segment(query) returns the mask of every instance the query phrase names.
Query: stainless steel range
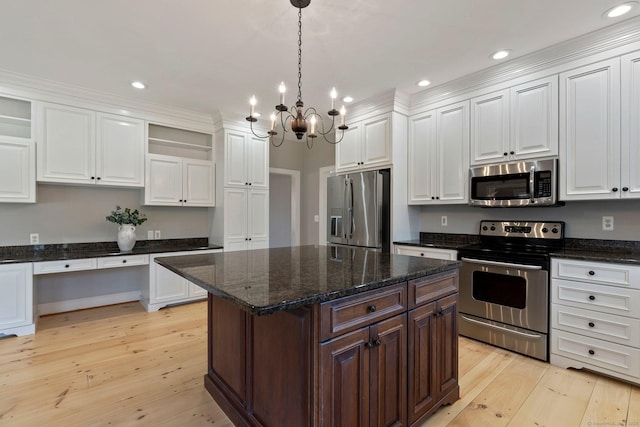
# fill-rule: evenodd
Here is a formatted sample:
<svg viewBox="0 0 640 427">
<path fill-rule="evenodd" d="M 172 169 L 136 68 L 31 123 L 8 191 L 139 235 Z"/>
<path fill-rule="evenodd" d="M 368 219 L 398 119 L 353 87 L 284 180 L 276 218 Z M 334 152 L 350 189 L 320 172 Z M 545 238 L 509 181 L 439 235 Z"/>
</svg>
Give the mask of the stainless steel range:
<svg viewBox="0 0 640 427">
<path fill-rule="evenodd" d="M 459 334 L 546 361 L 548 357 L 550 258 L 549 254 L 564 244 L 564 222 L 500 221 L 484 221 L 480 223 L 480 243 L 457 249 L 462 265 L 460 272 L 459 315 Z"/>
</svg>

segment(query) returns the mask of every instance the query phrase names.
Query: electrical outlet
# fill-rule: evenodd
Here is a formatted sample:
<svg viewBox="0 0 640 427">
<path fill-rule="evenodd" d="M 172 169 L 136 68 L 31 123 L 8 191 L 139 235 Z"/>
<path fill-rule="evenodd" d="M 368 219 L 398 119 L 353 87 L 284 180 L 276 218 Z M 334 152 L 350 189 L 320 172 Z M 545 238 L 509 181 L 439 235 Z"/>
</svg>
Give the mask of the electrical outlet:
<svg viewBox="0 0 640 427">
<path fill-rule="evenodd" d="M 147 240 L 153 240 L 154 238 L 154 234 L 153 230 L 148 230 L 147 235 Z"/>
<path fill-rule="evenodd" d="M 446 226 L 448 225 L 448 221 L 447 216 L 441 216 L 441 226 Z"/>
<path fill-rule="evenodd" d="M 39 244 L 39 234 L 37 233 L 31 233 L 30 236 L 30 244 Z"/>
<path fill-rule="evenodd" d="M 602 219 L 602 230 L 607 231 L 613 231 L 614 229 L 614 217 L 612 216 L 603 216 Z"/>
<path fill-rule="evenodd" d="M 161 239 L 161 231 L 159 230 L 155 230 L 154 235 L 154 239 Z"/>
<path fill-rule="evenodd" d="M 314 222 L 318 223 L 319 221 L 319 215 L 314 215 Z"/>
</svg>

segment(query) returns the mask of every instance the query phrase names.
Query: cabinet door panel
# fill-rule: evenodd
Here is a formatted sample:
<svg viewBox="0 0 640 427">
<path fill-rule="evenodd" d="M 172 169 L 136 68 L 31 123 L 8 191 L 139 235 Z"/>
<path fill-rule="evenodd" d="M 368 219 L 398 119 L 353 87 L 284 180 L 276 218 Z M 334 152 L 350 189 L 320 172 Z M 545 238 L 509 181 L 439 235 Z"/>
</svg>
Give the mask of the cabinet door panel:
<svg viewBox="0 0 640 427">
<path fill-rule="evenodd" d="M 361 147 L 361 129 L 359 125 L 353 124 L 344 133 L 343 139 L 336 146 L 336 150 L 335 154 L 336 158 L 336 170 L 340 171 L 358 169 L 362 154 Z"/>
<path fill-rule="evenodd" d="M 33 299 L 32 268 L 31 264 L 14 264 L 8 265 L 0 266 L 0 334 L 3 330 L 15 327 L 28 325 L 33 323 Z"/>
<path fill-rule="evenodd" d="M 156 270 L 155 279 L 156 277 L 155 293 L 152 297 L 152 302 L 157 302 L 178 300 L 189 297 L 189 291 L 188 282 L 180 276 L 161 266 L 154 263 L 154 267 Z"/>
<path fill-rule="evenodd" d="M 214 166 L 212 162 L 192 159 L 183 159 L 182 170 L 183 168 L 182 181 L 182 195 L 185 206 L 197 206 L 210 207 L 215 205 L 215 199 L 214 195 L 215 181 Z"/>
<path fill-rule="evenodd" d="M 369 166 L 384 165 L 390 163 L 391 159 L 391 135 L 390 116 L 386 116 L 363 122 L 363 127 L 364 137 L 362 141 L 363 144 L 361 161 L 363 161 L 365 166 Z"/>
<path fill-rule="evenodd" d="M 89 184 L 94 183 L 95 169 L 95 112 L 87 110 L 60 105 L 43 103 L 40 107 L 40 129 L 38 143 L 38 181 L 70 183 L 82 183 Z"/>
<path fill-rule="evenodd" d="M 265 189 L 269 187 L 269 143 L 268 139 L 262 139 L 254 137 L 250 137 L 250 150 L 248 166 L 250 176 L 249 180 L 252 188 L 258 188 Z"/>
<path fill-rule="evenodd" d="M 35 142 L 31 141 L 13 141 L 8 140 L 0 140 L 0 202 L 35 203 L 35 184 L 36 180 Z"/>
<path fill-rule="evenodd" d="M 558 154 L 558 76 L 547 78 L 517 86 L 511 89 L 511 147 L 517 158 L 530 158 L 546 156 L 554 156 Z"/>
<path fill-rule="evenodd" d="M 144 186 L 144 121 L 115 115 L 98 113 L 97 155 L 96 174 L 98 184 L 139 187 Z"/>
<path fill-rule="evenodd" d="M 453 389 L 458 386 L 458 353 L 457 338 L 458 334 L 457 319 L 457 295 L 452 295 L 437 301 L 436 310 L 438 314 L 436 328 L 436 368 L 437 376 L 436 389 L 439 398 Z"/>
<path fill-rule="evenodd" d="M 621 146 L 621 198 L 640 198 L 640 145 L 637 141 L 640 141 L 640 55 L 636 53 L 622 57 L 622 123 Z"/>
<path fill-rule="evenodd" d="M 224 220 L 225 237 L 224 248 L 225 252 L 237 250 L 246 250 L 248 234 L 247 225 L 247 213 L 248 199 L 247 190 L 241 189 L 224 189 L 224 207 L 225 211 Z"/>
<path fill-rule="evenodd" d="M 440 202 L 457 203 L 468 203 L 469 149 L 469 102 L 465 101 L 460 103 L 445 107 L 437 110 L 437 137 L 438 141 L 437 148 L 437 154 L 439 177 L 437 186 Z"/>
<path fill-rule="evenodd" d="M 152 205 L 180 206 L 182 197 L 182 167 L 181 160 L 172 156 L 152 155 L 147 155 L 146 169 L 145 204 Z"/>
<path fill-rule="evenodd" d="M 509 145 L 509 90 L 503 90 L 476 98 L 471 100 L 471 158 L 473 164 L 501 161 L 508 159 Z"/>
<path fill-rule="evenodd" d="M 328 341 L 320 346 L 320 365 L 321 369 L 320 378 L 320 425 L 343 426 L 370 426 L 369 418 L 370 380 L 370 350 L 365 345 L 369 340 L 369 328 L 367 327 Z"/>
<path fill-rule="evenodd" d="M 255 238 L 256 246 L 260 242 L 268 242 L 269 230 L 269 195 L 268 191 L 257 190 L 249 190 L 248 195 L 248 237 L 252 239 L 251 242 L 253 243 Z M 256 249 L 259 247 L 253 247 Z"/>
<path fill-rule="evenodd" d="M 408 346 L 408 392 L 409 424 L 414 422 L 435 405 L 436 401 L 434 394 L 436 382 L 434 369 L 435 365 L 435 343 L 433 339 L 435 332 L 435 321 L 436 303 L 435 302 L 420 307 L 410 312 L 408 320 L 408 331 L 409 335 Z"/>
<path fill-rule="evenodd" d="M 619 186 L 620 176 L 620 129 L 619 118 L 620 92 L 619 59 L 617 58 L 560 74 L 560 100 L 561 110 L 560 115 L 561 173 L 560 177 L 561 199 L 567 200 L 619 198 L 619 193 L 611 190 Z"/>
<path fill-rule="evenodd" d="M 239 186 L 244 187 L 248 184 L 249 180 L 247 165 L 248 147 L 247 136 L 242 133 L 227 132 L 225 140 L 225 168 L 224 172 L 225 178 L 225 186 Z"/>
<path fill-rule="evenodd" d="M 409 122 L 408 171 L 408 196 L 410 204 L 418 204 L 432 201 L 434 194 L 434 171 L 436 152 L 436 128 L 435 109 L 422 115 L 410 118 Z"/>
</svg>

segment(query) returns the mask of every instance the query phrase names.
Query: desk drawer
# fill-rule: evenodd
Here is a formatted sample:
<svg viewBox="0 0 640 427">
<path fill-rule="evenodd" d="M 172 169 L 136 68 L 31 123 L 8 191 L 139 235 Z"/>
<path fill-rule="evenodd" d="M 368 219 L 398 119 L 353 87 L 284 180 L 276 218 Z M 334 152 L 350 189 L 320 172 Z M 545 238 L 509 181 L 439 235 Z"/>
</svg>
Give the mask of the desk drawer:
<svg viewBox="0 0 640 427">
<path fill-rule="evenodd" d="M 84 259 L 61 260 L 57 261 L 35 262 L 33 265 L 33 275 L 57 273 L 61 273 L 73 271 L 92 270 L 97 268 L 97 263 L 95 258 L 82 258 Z"/>
<path fill-rule="evenodd" d="M 362 294 L 346 297 L 320 304 L 321 329 L 320 336 L 322 341 L 376 322 L 407 310 L 407 287 L 405 283 L 385 288 L 373 290 Z"/>
<path fill-rule="evenodd" d="M 101 269 L 112 268 L 127 267 L 143 265 L 149 265 L 149 255 L 126 255 L 124 256 L 120 256 L 100 258 L 97 259 L 97 268 Z"/>
</svg>

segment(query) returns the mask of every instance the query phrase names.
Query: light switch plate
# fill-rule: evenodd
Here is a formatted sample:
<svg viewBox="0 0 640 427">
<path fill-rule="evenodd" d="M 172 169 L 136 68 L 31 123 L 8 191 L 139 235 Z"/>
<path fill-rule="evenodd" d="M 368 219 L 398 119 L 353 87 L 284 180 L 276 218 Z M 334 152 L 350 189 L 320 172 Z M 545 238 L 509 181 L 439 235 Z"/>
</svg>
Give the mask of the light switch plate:
<svg viewBox="0 0 640 427">
<path fill-rule="evenodd" d="M 30 244 L 39 244 L 39 233 L 31 233 L 30 236 Z"/>
<path fill-rule="evenodd" d="M 448 224 L 448 220 L 447 216 L 441 216 L 441 226 L 447 226 Z"/>
</svg>

